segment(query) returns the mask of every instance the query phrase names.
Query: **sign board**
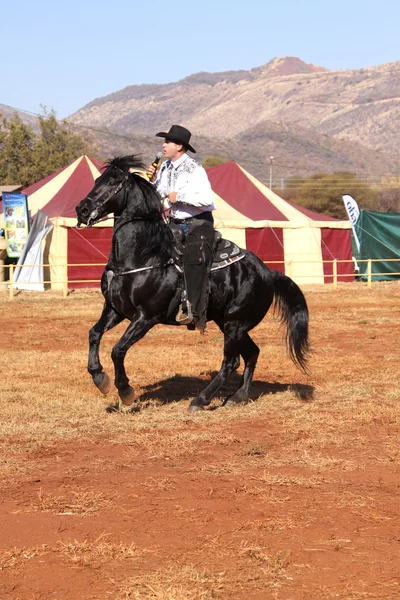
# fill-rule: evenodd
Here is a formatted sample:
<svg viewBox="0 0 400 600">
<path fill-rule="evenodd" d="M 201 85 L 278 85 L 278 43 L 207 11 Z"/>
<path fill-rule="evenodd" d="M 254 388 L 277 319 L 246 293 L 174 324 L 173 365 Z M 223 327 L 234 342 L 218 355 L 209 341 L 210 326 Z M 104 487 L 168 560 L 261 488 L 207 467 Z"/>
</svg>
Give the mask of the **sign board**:
<svg viewBox="0 0 400 600">
<path fill-rule="evenodd" d="M 24 194 L 14 193 L 2 193 L 5 228 L 6 249 L 8 257 L 13 258 L 18 258 L 21 254 L 28 238 L 29 226 L 29 219 L 27 202 L 27 198 Z"/>
</svg>

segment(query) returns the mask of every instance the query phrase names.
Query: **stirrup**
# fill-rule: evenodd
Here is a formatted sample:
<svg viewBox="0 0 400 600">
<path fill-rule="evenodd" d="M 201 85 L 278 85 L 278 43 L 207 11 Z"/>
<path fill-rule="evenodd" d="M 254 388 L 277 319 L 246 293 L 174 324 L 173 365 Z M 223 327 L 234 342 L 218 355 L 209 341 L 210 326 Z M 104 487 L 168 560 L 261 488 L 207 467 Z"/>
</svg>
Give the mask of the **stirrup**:
<svg viewBox="0 0 400 600">
<path fill-rule="evenodd" d="M 187 311 L 188 312 L 183 312 L 182 305 L 182 304 L 179 305 L 178 314 L 177 312 L 176 318 L 176 322 L 183 325 L 187 325 L 193 322 L 193 314 L 191 309 L 191 305 L 189 301 L 186 301 Z"/>
</svg>

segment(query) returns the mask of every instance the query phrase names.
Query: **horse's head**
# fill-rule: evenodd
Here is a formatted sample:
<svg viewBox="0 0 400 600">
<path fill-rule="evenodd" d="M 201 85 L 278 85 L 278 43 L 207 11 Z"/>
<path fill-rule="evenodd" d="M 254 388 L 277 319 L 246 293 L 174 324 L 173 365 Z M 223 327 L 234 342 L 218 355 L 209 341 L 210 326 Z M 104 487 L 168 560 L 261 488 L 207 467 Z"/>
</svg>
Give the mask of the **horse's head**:
<svg viewBox="0 0 400 600">
<path fill-rule="evenodd" d="M 80 202 L 76 208 L 77 218 L 77 228 L 84 223 L 88 228 L 100 220 L 107 215 L 113 213 L 117 215 L 121 214 L 125 207 L 127 194 L 131 179 L 130 170 L 145 170 L 142 163 L 136 156 L 124 156 L 126 157 L 115 158 L 109 161 L 103 173 L 96 180 L 94 186 L 87 196 Z"/>
</svg>

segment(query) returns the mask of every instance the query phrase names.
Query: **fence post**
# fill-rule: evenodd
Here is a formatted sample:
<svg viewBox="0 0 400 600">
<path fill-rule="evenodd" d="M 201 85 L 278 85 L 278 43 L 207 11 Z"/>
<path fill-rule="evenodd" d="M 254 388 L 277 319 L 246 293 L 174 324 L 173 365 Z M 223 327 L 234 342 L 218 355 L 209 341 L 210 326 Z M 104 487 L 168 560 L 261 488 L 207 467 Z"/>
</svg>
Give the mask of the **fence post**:
<svg viewBox="0 0 400 600">
<path fill-rule="evenodd" d="M 337 282 L 338 284 L 337 277 L 337 259 L 334 259 L 332 264 L 333 268 L 333 289 L 337 289 Z"/>
<path fill-rule="evenodd" d="M 368 259 L 367 266 L 367 280 L 368 282 L 367 287 L 370 288 L 372 287 L 372 260 L 370 259 Z"/>
<path fill-rule="evenodd" d="M 9 289 L 10 289 L 9 294 L 9 298 L 12 302 L 14 295 L 14 290 L 13 286 L 14 282 L 14 264 L 10 264 L 9 267 Z"/>
<path fill-rule="evenodd" d="M 64 267 L 63 287 L 63 297 L 67 297 L 68 293 L 68 264 L 65 264 Z"/>
</svg>

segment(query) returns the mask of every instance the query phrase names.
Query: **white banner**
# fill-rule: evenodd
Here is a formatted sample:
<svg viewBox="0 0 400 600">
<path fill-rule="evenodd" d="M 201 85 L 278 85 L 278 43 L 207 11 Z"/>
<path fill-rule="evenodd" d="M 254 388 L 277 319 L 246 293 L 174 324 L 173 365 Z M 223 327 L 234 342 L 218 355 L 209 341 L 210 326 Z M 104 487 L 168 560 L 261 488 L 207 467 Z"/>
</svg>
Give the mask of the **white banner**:
<svg viewBox="0 0 400 600">
<path fill-rule="evenodd" d="M 349 219 L 352 225 L 354 237 L 358 251 L 360 251 L 360 243 L 357 234 L 355 230 L 355 226 L 360 215 L 360 211 L 357 203 L 353 197 L 349 195 L 343 195 L 342 197 Z"/>
<path fill-rule="evenodd" d="M 14 287 L 20 289 L 40 291 L 44 291 L 43 256 L 43 241 L 54 225 L 49 222 L 47 216 L 40 210 L 38 210 L 32 225 L 26 244 L 15 269 L 14 280 Z"/>
</svg>

